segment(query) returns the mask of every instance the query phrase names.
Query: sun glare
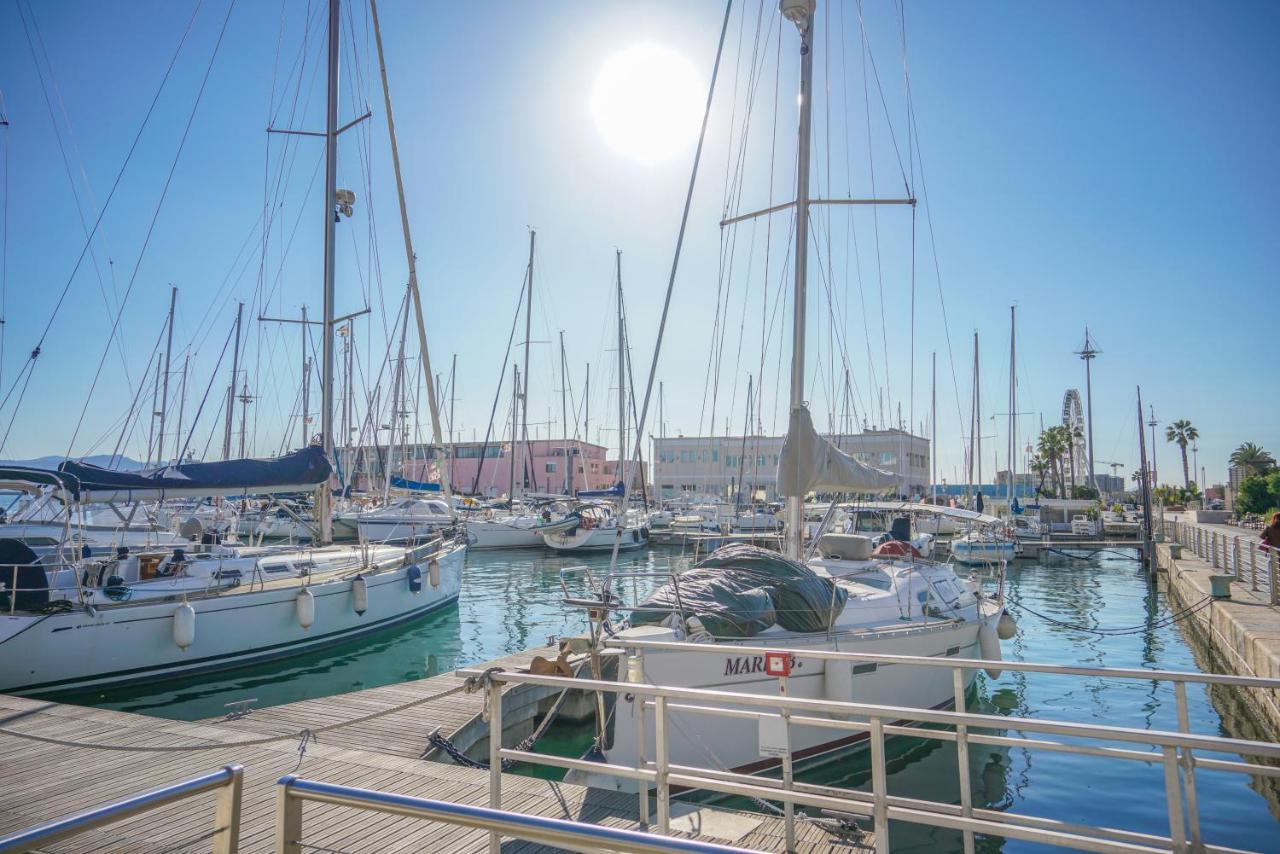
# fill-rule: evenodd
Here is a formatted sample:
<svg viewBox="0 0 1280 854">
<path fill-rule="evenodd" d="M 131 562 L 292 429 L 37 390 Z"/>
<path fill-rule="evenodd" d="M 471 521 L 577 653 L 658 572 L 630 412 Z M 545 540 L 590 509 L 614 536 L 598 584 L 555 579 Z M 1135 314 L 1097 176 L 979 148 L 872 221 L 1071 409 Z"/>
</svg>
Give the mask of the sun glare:
<svg viewBox="0 0 1280 854">
<path fill-rule="evenodd" d="M 684 150 L 695 140 L 701 120 L 703 96 L 698 72 L 687 59 L 675 51 L 653 44 L 638 44 L 613 55 L 604 64 L 596 81 L 591 100 L 591 108 L 598 130 L 611 148 L 646 165 L 664 161 Z"/>
</svg>

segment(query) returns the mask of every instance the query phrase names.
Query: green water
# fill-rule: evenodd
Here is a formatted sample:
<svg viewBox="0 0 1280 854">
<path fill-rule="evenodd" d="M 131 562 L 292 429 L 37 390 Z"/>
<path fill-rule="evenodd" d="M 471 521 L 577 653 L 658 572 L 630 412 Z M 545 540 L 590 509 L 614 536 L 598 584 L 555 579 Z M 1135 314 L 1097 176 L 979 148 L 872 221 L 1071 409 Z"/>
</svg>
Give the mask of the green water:
<svg viewBox="0 0 1280 854">
<path fill-rule="evenodd" d="M 469 557 L 459 604 L 412 626 L 313 655 L 272 665 L 119 691 L 84 694 L 58 699 L 181 719 L 222 715 L 228 702 L 254 697 L 260 707 L 416 679 L 546 643 L 547 638 L 582 632 L 582 614 L 563 609 L 558 570 L 567 565 L 608 565 L 607 555 L 569 560 L 550 554 L 522 552 L 473 552 Z M 1009 573 L 1010 598 L 1063 623 L 1103 628 L 1136 627 L 1132 633 L 1106 637 L 1048 622 L 1023 612 L 1016 637 L 1003 645 L 1006 659 L 1175 670 L 1221 670 L 1193 648 L 1182 625 L 1166 623 L 1171 611 L 1163 593 L 1149 591 L 1136 562 L 1116 553 L 1087 560 L 1015 565 Z M 975 805 L 1081 823 L 1100 822 L 1137 831 L 1168 834 L 1161 764 L 1051 753 L 1040 749 L 972 747 L 969 772 Z M 1173 689 L 1168 683 L 1059 677 L 1006 672 L 996 680 L 980 675 L 970 709 L 1010 717 L 1033 717 L 1170 730 L 1178 728 Z M 1237 774 L 1199 769 L 1196 776 L 1203 833 L 1208 842 L 1264 851 L 1280 851 L 1280 786 Z M 900 738 L 890 740 L 889 787 L 892 794 L 960 803 L 955 746 L 930 740 Z M 1250 738 L 1275 738 L 1261 731 L 1228 691 L 1188 686 L 1191 731 Z M 802 774 L 806 780 L 866 790 L 870 787 L 868 758 L 863 750 Z M 952 832 L 894 823 L 891 834 L 894 851 L 961 851 L 960 836 Z M 579 756 L 591 741 L 586 727 L 556 726 L 538 747 L 545 752 Z M 634 569 L 685 565 L 678 552 L 656 550 L 623 555 L 623 563 Z M 1027 843 L 979 838 L 980 850 L 1024 851 L 1039 847 Z"/>
</svg>

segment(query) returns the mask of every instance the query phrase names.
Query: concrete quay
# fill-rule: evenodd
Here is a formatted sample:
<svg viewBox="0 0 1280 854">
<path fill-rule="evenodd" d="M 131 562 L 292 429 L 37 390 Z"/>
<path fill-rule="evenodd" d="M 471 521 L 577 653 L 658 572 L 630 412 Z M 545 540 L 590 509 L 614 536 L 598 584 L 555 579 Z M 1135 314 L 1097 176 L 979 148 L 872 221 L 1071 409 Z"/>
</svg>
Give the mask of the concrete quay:
<svg viewBox="0 0 1280 854">
<path fill-rule="evenodd" d="M 1164 542 L 1155 544 L 1156 567 L 1167 574 L 1169 595 L 1176 609 L 1192 609 L 1184 622 L 1229 673 L 1247 677 L 1280 678 L 1280 606 L 1276 605 L 1273 590 L 1280 594 L 1280 586 L 1273 583 L 1279 570 L 1277 556 L 1257 549 L 1257 533 L 1219 524 L 1196 523 L 1182 517 L 1172 517 L 1163 524 Z M 1280 692 L 1261 688 L 1240 688 L 1240 696 L 1271 733 L 1280 733 Z M 1214 598 L 1214 576 L 1227 583 L 1230 598 Z"/>
</svg>

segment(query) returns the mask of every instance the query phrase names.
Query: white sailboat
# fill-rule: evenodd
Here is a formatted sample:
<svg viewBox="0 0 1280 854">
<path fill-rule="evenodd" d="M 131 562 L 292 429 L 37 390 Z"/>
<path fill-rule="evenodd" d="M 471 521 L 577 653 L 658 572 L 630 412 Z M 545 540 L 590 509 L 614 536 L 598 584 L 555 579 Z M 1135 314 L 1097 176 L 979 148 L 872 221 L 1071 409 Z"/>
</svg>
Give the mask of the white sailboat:
<svg viewBox="0 0 1280 854">
<path fill-rule="evenodd" d="M 4 610 L 0 618 L 0 692 L 41 693 L 170 677 L 298 654 L 402 623 L 455 602 L 459 594 L 466 544 L 460 533 L 443 535 L 416 546 L 329 546 L 333 395 L 334 273 L 340 0 L 328 0 L 328 91 L 326 149 L 322 443 L 277 460 L 236 460 L 176 465 L 134 475 L 66 463 L 44 480 L 68 506 L 97 502 L 152 500 L 212 495 L 273 494 L 316 489 L 317 548 L 212 547 L 199 552 L 178 548 L 120 552 L 47 567 L 20 541 L 0 541 Z M 400 204 L 424 370 L 431 393 L 436 445 L 442 444 L 417 290 L 416 269 L 402 191 Z M 384 65 L 384 94 L 398 188 L 400 171 Z M 375 4 L 372 13 L 379 55 L 382 49 Z M 8 471 L 0 476 L 21 480 L 22 471 Z"/>
<path fill-rule="evenodd" d="M 618 423 L 620 436 L 618 469 L 619 481 L 610 492 L 618 495 L 618 504 L 613 509 L 602 505 L 583 504 L 569 514 L 578 518 L 575 527 L 543 534 L 543 541 L 548 547 L 561 552 L 572 552 L 639 549 L 649 544 L 649 530 L 643 523 L 646 513 L 628 511 L 624 508 L 626 492 L 622 479 L 628 449 L 626 404 L 627 390 L 626 344 L 622 308 L 621 251 L 615 254 L 618 314 Z M 578 497 L 606 497 L 582 491 Z"/>
<path fill-rule="evenodd" d="M 764 673 L 759 658 L 735 651 L 738 646 L 762 646 L 794 653 L 788 695 L 938 709 L 954 702 L 951 673 L 901 667 L 857 666 L 804 657 L 808 650 L 999 658 L 996 626 L 1002 610 L 998 602 L 983 595 L 976 582 L 960 579 L 950 566 L 908 556 L 867 561 L 871 541 L 855 535 L 824 535 L 816 539 L 813 557 L 804 552 L 805 495 L 810 492 L 847 493 L 885 492 L 899 488 L 900 478 L 847 456 L 815 431 L 804 397 L 809 197 L 808 189 L 815 1 L 783 0 L 780 11 L 800 31 L 801 90 L 795 214 L 794 319 L 789 428 L 778 468 L 778 491 L 787 497 L 787 560 L 762 550 L 732 547 L 713 554 L 699 580 L 712 585 L 719 569 L 728 584 L 736 572 L 758 577 L 735 563 L 771 566 L 776 575 L 828 591 L 814 608 L 772 604 L 780 616 L 760 631 L 712 634 L 697 616 L 689 591 L 680 592 L 680 576 L 673 576 L 664 594 L 673 607 L 659 625 L 631 625 L 609 635 L 608 646 L 629 658 L 618 663 L 618 679 L 664 685 L 748 693 L 776 693 L 778 683 Z M 666 735 L 669 753 L 728 770 L 758 771 L 780 763 L 778 757 L 760 757 L 756 720 L 669 710 Z M 611 724 L 600 744 L 604 762 L 636 767 L 639 734 L 638 698 L 623 696 L 615 704 Z M 794 759 L 814 758 L 848 746 L 864 736 L 836 737 L 831 729 L 792 726 L 790 743 Z M 584 775 L 592 785 L 618 789 L 634 787 L 634 782 L 603 774 Z M 682 642 L 679 650 L 649 649 L 633 656 L 627 644 L 654 641 Z M 607 610 L 614 593 L 607 585 L 591 609 Z M 645 743 L 654 744 L 654 714 L 645 715 Z M 718 613 L 714 603 L 704 614 Z"/>
</svg>

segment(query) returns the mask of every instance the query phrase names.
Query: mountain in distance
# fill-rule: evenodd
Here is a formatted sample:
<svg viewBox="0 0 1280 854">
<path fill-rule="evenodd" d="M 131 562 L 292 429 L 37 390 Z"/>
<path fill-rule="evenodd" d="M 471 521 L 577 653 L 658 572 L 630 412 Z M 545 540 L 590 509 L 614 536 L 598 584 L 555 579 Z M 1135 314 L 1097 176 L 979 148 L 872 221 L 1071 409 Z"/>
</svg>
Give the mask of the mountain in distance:
<svg viewBox="0 0 1280 854">
<path fill-rule="evenodd" d="M 79 462 L 125 471 L 132 471 L 142 469 L 145 464 L 128 457 L 115 457 L 105 454 L 99 454 L 78 459 Z M 0 460 L 0 465 L 53 470 L 68 457 L 56 455 L 48 455 L 36 458 L 19 460 Z"/>
</svg>

